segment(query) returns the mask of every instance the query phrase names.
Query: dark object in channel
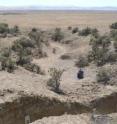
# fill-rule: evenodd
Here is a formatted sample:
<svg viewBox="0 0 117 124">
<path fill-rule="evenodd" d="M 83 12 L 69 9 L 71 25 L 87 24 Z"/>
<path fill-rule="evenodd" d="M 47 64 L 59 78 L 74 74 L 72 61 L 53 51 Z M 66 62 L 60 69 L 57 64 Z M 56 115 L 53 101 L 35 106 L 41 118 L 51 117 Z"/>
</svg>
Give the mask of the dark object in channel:
<svg viewBox="0 0 117 124">
<path fill-rule="evenodd" d="M 84 71 L 81 69 L 80 69 L 77 74 L 77 78 L 79 79 L 83 79 L 84 77 Z"/>
</svg>

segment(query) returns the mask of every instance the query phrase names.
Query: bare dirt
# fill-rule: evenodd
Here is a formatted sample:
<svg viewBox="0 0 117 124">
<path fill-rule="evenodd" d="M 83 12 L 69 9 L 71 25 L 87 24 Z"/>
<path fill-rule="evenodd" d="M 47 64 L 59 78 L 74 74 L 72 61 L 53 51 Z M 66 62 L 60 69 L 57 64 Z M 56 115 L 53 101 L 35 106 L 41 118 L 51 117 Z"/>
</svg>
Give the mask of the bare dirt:
<svg viewBox="0 0 117 124">
<path fill-rule="evenodd" d="M 38 12 L 38 11 L 36 12 L 28 12 L 16 14 L 9 13 L 3 14 L 0 15 L 0 22 L 5 22 L 11 25 L 18 25 L 23 28 L 30 28 L 34 27 L 45 28 L 45 29 L 59 27 L 65 28 L 69 26 L 73 26 L 84 27 L 88 26 L 92 27 L 96 27 L 100 29 L 102 31 L 106 31 L 108 28 L 108 26 L 117 20 L 117 13 L 115 12 L 109 12 L 99 11 L 95 12 L 85 11 L 42 11 Z"/>
<path fill-rule="evenodd" d="M 68 25 L 73 27 L 77 26 L 81 28 L 89 26 L 92 27 L 97 27 L 101 32 L 105 32 L 109 31 L 109 25 L 117 20 L 117 13 L 115 12 L 71 12 L 67 12 L 63 11 L 59 12 L 58 11 L 54 12 L 53 11 L 45 12 L 33 12 L 23 13 L 18 15 L 16 14 L 0 15 L 0 22 L 5 22 L 12 26 L 13 25 L 18 25 L 22 30 L 26 31 L 33 27 L 37 27 L 51 32 L 54 28 L 58 27 L 62 27 L 62 29 L 65 33 L 65 37 L 64 41 L 70 40 L 72 42 L 69 44 L 62 44 L 54 42 L 49 39 L 50 46 L 43 46 L 44 51 L 46 51 L 48 56 L 44 58 L 38 59 L 33 59 L 33 63 L 39 65 L 45 73 L 45 75 L 41 75 L 30 72 L 21 67 L 20 67 L 12 74 L 2 71 L 0 73 L 0 104 L 3 105 L 6 103 L 11 103 L 19 97 L 19 93 L 28 94 L 29 96 L 33 94 L 36 96 L 47 97 L 49 100 L 54 98 L 61 102 L 62 101 L 69 103 L 70 102 L 80 103 L 84 105 L 89 107 L 89 113 L 93 111 L 93 107 L 97 108 L 93 102 L 100 104 L 97 107 L 99 110 L 102 109 L 101 113 L 110 113 L 117 112 L 117 108 L 115 107 L 117 103 L 116 99 L 117 95 L 108 98 L 110 96 L 117 91 L 117 85 L 109 85 L 105 86 L 101 84 L 96 83 L 96 76 L 97 70 L 96 66 L 92 64 L 84 68 L 85 76 L 84 80 L 77 80 L 77 73 L 79 69 L 74 65 L 80 55 L 86 55 L 90 49 L 89 43 L 90 37 L 81 37 L 76 34 L 71 34 L 71 32 L 67 30 Z M 45 118 L 33 124 L 81 124 L 79 123 L 85 124 L 89 124 L 89 119 L 90 119 L 89 115 L 74 115 L 76 116 L 68 115 L 64 115 L 60 117 L 55 117 Z M 66 69 L 62 76 L 61 81 L 61 88 L 65 93 L 65 95 L 60 95 L 55 93 L 48 88 L 47 83 L 48 78 L 49 80 L 49 75 L 48 71 L 50 67 L 54 67 L 60 69 Z M 14 37 L 10 38 L 4 38 L 6 39 L 0 38 L 0 45 L 4 45 L 1 47 L 11 46 L 12 42 L 18 37 Z M 41 107 L 37 105 L 37 106 L 28 111 L 27 109 L 22 118 L 23 120 L 26 114 L 31 114 L 31 111 L 36 111 L 36 107 Z M 10 116 L 3 122 L 7 122 L 5 123 L 1 122 L 0 124 L 14 124 L 16 123 L 11 123 L 17 120 L 9 122 Z M 65 54 L 70 55 L 70 59 L 64 60 L 63 61 L 60 57 Z M 105 111 L 109 106 L 107 105 L 104 110 L 103 108 L 109 100 L 110 104 L 110 111 Z M 41 117 L 36 113 L 34 113 L 33 117 L 36 118 L 31 120 L 31 122 Z M 108 64 L 107 66 L 113 68 L 117 68 L 117 64 L 113 65 Z M 101 102 L 95 102 L 98 98 L 100 100 L 104 99 L 103 105 Z M 63 106 L 61 115 L 67 111 Z M 52 53 L 54 47 L 56 50 L 56 54 Z M 12 112 L 17 111 L 14 107 Z M 53 116 L 52 112 L 50 115 L 48 114 L 47 116 Z M 57 111 L 57 107 L 54 107 L 55 111 Z M 6 113 L 10 115 L 9 110 Z M 42 117 L 46 117 L 45 113 Z M 2 116 L 0 116 L 1 121 L 2 120 Z M 105 99 L 107 97 L 107 102 Z M 12 116 L 14 117 L 14 112 Z M 23 124 L 19 122 L 18 124 Z M 35 104 L 31 104 L 32 106 Z M 78 109 L 76 113 L 78 113 Z M 5 114 L 2 115 L 5 116 Z M 19 103 L 18 106 L 19 108 Z"/>
</svg>

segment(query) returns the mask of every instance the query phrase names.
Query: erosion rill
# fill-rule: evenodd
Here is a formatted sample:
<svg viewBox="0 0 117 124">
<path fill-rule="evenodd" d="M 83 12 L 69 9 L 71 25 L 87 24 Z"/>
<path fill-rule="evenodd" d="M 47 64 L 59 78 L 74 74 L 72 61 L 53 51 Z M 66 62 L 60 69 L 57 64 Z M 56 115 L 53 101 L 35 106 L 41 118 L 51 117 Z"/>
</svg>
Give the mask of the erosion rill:
<svg viewBox="0 0 117 124">
<path fill-rule="evenodd" d="M 82 104 L 74 102 L 63 102 L 53 98 L 54 99 L 50 99 L 46 97 L 37 96 L 31 95 L 33 96 L 24 96 L 16 99 L 12 102 L 7 102 L 3 104 L 0 105 L 0 124 L 26 124 L 29 122 L 27 121 L 32 122 L 43 117 L 52 116 L 58 116 L 64 114 L 64 113 L 73 114 L 83 113 L 91 111 L 92 110 L 88 107 Z"/>
</svg>

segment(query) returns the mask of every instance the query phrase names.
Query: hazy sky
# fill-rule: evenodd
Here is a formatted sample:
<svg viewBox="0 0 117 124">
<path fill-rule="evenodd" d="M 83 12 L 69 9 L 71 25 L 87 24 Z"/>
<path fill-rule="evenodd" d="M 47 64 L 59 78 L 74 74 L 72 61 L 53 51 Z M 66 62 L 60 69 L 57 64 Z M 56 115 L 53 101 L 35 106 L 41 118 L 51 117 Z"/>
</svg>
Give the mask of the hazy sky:
<svg viewBox="0 0 117 124">
<path fill-rule="evenodd" d="M 78 6 L 83 7 L 87 7 L 91 6 L 89 7 L 95 6 L 93 7 L 98 6 L 116 6 L 117 8 L 117 0 L 0 0 L 0 6 L 31 6 L 35 5 L 40 6 Z"/>
</svg>

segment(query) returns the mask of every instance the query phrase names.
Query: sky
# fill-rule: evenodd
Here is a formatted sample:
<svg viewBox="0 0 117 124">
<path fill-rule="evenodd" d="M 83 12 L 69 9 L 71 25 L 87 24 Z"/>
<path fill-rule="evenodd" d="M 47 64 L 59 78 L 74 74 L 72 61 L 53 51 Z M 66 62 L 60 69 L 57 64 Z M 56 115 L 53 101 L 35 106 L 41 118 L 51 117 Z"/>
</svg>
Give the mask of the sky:
<svg viewBox="0 0 117 124">
<path fill-rule="evenodd" d="M 0 6 L 47 6 L 51 7 L 56 6 L 67 7 L 69 6 L 72 7 L 70 6 L 75 7 L 105 7 L 103 6 L 108 7 L 106 6 L 111 7 L 117 7 L 117 0 L 0 0 Z"/>
</svg>

